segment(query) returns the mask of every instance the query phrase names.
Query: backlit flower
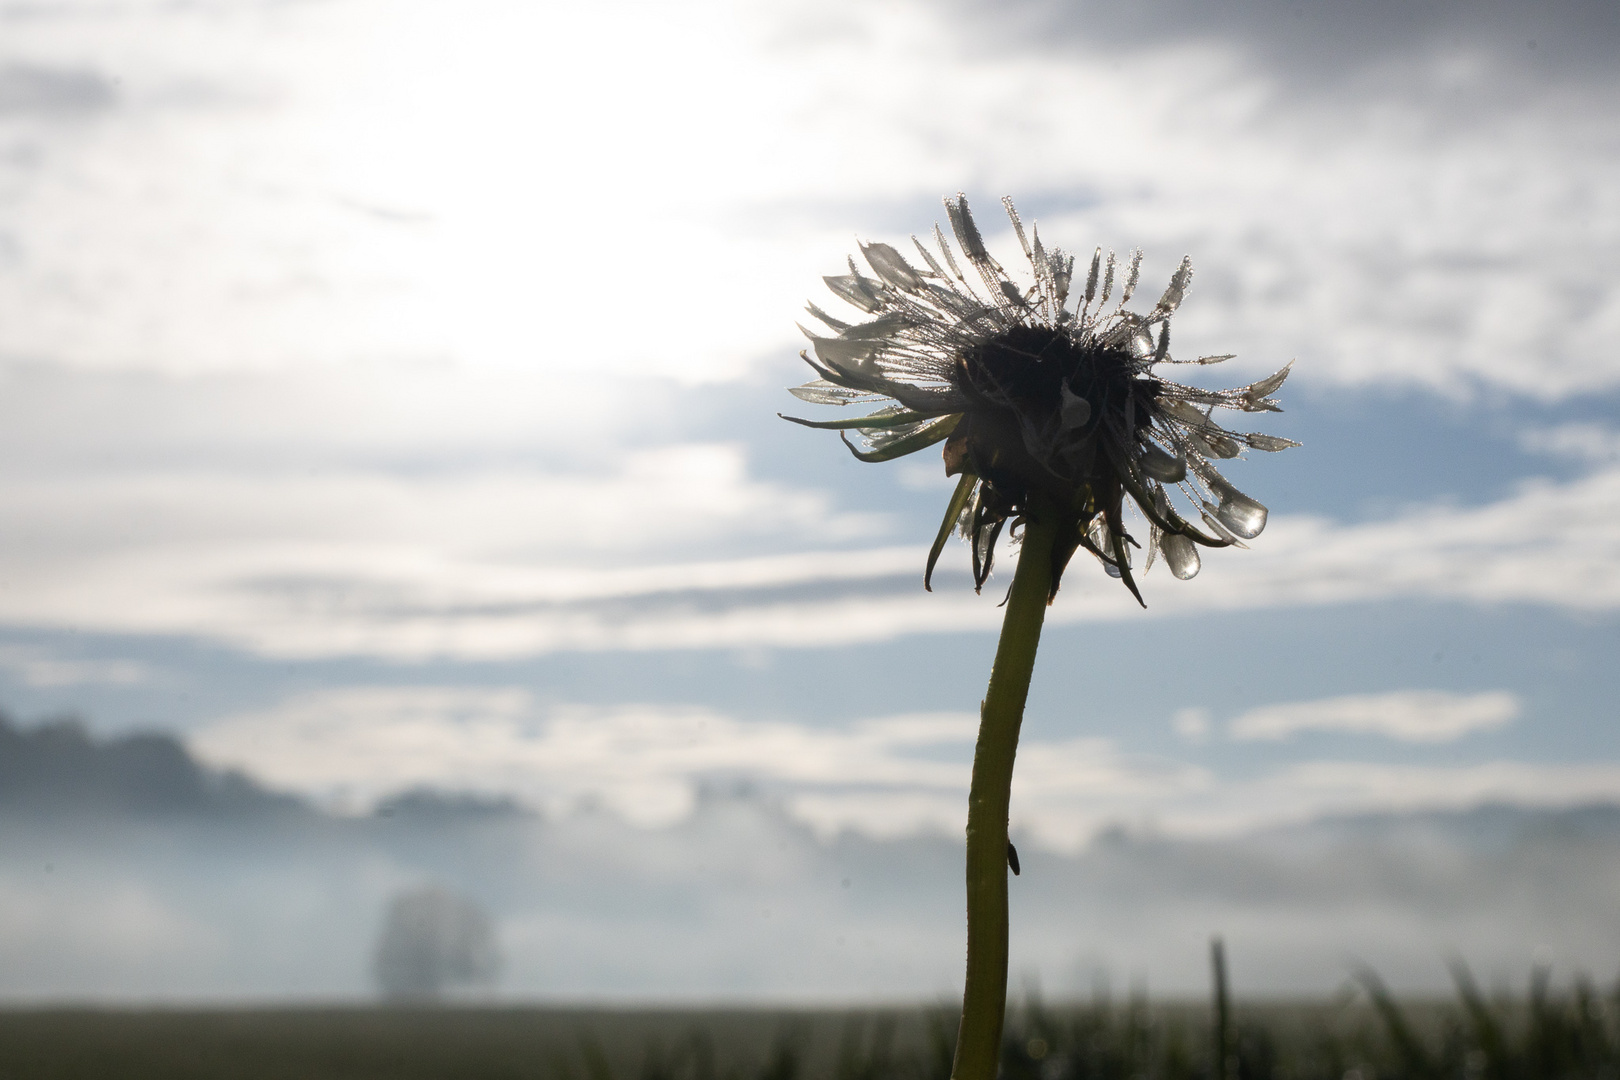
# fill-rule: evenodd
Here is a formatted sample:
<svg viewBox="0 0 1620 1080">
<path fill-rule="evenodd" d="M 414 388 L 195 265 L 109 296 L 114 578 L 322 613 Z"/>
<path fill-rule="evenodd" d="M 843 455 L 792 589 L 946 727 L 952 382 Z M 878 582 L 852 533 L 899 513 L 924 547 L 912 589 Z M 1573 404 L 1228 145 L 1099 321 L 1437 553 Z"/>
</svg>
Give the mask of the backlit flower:
<svg viewBox="0 0 1620 1080">
<path fill-rule="evenodd" d="M 790 391 L 807 402 L 834 405 L 888 401 L 886 406 L 864 416 L 827 422 L 785 417 L 810 427 L 834 429 L 863 461 L 887 461 L 942 442 L 946 474 L 961 476 L 925 568 L 925 588 L 953 527 L 969 541 L 976 588 L 987 580 L 1001 533 L 1016 534 L 1027 517 L 1050 515 L 1058 532 L 1053 558 L 1052 593 L 1074 551 L 1084 547 L 1141 600 L 1132 572 L 1132 549 L 1142 547 L 1127 530 L 1123 512 L 1128 494 L 1147 524 L 1146 570 L 1160 556 L 1178 579 L 1192 578 L 1200 569 L 1199 547 L 1241 546 L 1264 528 L 1267 509 L 1228 482 L 1214 464 L 1250 448 L 1274 452 L 1299 444 L 1274 436 L 1230 430 L 1212 418 L 1215 409 L 1254 413 L 1280 410 L 1270 395 L 1282 385 L 1290 367 L 1243 388 L 1205 391 L 1156 376 L 1157 365 L 1217 363 L 1229 355 L 1177 360 L 1170 355 L 1170 321 L 1192 278 L 1185 258 L 1157 303 L 1145 315 L 1124 309 L 1137 287 L 1140 251 L 1122 268 L 1098 249 L 1081 284 L 1074 281 L 1074 257 L 1044 246 L 1035 228 L 1027 234 L 1009 200 L 1003 200 L 1034 276 L 1028 286 L 1014 280 L 988 252 L 962 195 L 945 203 L 962 261 L 936 225 L 937 256 L 913 237 L 924 267 L 915 267 L 887 243 L 861 244 L 871 277 L 849 260 L 849 274 L 824 278 L 831 291 L 868 318 L 851 324 L 810 305 L 807 309 L 829 332 L 810 333 L 814 355 L 802 354 L 820 378 Z M 865 447 L 848 440 L 852 429 Z"/>
</svg>

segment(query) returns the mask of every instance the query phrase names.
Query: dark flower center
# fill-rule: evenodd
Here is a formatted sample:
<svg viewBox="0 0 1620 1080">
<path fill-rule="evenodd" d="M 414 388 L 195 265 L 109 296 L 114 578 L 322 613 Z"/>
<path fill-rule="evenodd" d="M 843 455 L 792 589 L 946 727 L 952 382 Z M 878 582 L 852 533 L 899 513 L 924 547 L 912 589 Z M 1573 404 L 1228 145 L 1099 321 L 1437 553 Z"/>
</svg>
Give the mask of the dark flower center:
<svg viewBox="0 0 1620 1080">
<path fill-rule="evenodd" d="M 1064 399 L 1060 386 L 1066 384 L 1071 393 L 1086 400 L 1092 413 L 1082 430 L 1091 431 L 1106 409 L 1122 407 L 1133 377 L 1134 363 L 1123 349 L 1076 345 L 1068 333 L 1053 328 L 1017 326 L 964 352 L 961 363 L 962 389 L 991 405 L 1009 408 L 1044 429 L 1060 415 Z"/>
</svg>

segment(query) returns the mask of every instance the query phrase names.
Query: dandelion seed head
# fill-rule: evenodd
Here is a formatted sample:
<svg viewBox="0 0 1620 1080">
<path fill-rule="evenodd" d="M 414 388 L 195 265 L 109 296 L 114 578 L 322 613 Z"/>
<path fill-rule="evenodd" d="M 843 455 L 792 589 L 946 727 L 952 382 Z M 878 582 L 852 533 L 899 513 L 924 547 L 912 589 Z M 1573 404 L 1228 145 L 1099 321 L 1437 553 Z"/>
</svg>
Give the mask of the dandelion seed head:
<svg viewBox="0 0 1620 1080">
<path fill-rule="evenodd" d="M 848 273 L 824 278 L 832 293 L 870 319 L 850 323 L 808 306 L 826 334 L 805 330 L 813 347 L 801 355 L 820 377 L 791 391 L 802 400 L 828 405 L 887 401 L 885 409 L 848 420 L 792 420 L 805 426 L 835 429 L 862 461 L 886 461 L 942 443 L 945 472 L 960 479 L 925 570 L 925 586 L 947 537 L 959 530 L 969 544 L 976 589 L 990 576 L 1000 535 L 1017 535 L 1024 520 L 1049 518 L 1059 533 L 1053 556 L 1053 594 L 1073 553 L 1083 548 L 1142 600 L 1132 572 L 1132 550 L 1143 547 L 1129 532 L 1122 511 L 1133 505 L 1147 525 L 1146 571 L 1158 557 L 1182 580 L 1194 577 L 1201 565 L 1198 547 L 1242 546 L 1265 528 L 1267 508 L 1229 483 L 1215 465 L 1252 448 L 1272 453 L 1298 444 L 1275 436 L 1229 430 L 1214 418 L 1215 409 L 1266 413 L 1280 408 L 1273 398 L 1292 366 L 1246 387 L 1214 391 L 1182 385 L 1155 374 L 1158 365 L 1217 363 L 1231 357 L 1219 354 L 1181 362 L 1171 355 L 1170 322 L 1193 280 L 1191 261 L 1184 257 L 1160 298 L 1146 315 L 1126 309 L 1138 283 L 1142 253 L 1134 251 L 1120 297 L 1110 305 L 1117 258 L 1098 249 L 1070 307 L 1075 258 L 1043 244 L 1037 228 L 1026 231 L 1011 201 L 1003 200 L 1031 273 L 1032 285 L 1014 279 L 990 252 L 963 196 L 946 200 L 947 217 L 963 261 L 936 224 L 934 234 L 938 257 L 913 236 L 926 268 L 913 267 L 896 248 L 879 242 L 860 245 L 870 276 L 851 259 Z"/>
</svg>

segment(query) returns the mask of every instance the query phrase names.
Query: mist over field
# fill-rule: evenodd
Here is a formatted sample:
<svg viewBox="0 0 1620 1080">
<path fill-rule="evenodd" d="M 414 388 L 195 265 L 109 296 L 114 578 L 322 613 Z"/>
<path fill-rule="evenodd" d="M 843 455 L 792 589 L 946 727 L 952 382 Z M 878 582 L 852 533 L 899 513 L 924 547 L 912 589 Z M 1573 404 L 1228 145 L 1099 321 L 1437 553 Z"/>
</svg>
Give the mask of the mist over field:
<svg viewBox="0 0 1620 1080">
<path fill-rule="evenodd" d="M 599 806 L 543 816 L 509 801 L 418 791 L 383 800 L 365 816 L 336 816 L 238 777 L 200 769 L 176 742 L 158 736 L 96 744 L 68 725 L 0 733 L 0 994 L 7 1003 L 361 1001 L 377 993 L 372 964 L 390 901 L 427 884 L 455 892 L 488 913 L 502 962 L 494 982 L 450 990 L 457 1001 L 820 1003 L 949 1001 L 960 975 L 962 841 L 944 833 L 877 839 L 846 831 L 821 836 L 771 798 L 745 788 L 700 791 L 690 811 L 661 826 L 636 825 Z M 1196 998 L 1206 992 L 1208 938 L 1224 934 L 1239 993 L 1332 995 L 1365 963 L 1402 991 L 1444 991 L 1449 960 L 1466 959 L 1486 984 L 1520 985 L 1536 963 L 1607 980 L 1620 968 L 1620 929 L 1612 915 L 1620 871 L 1620 806 L 1607 804 L 1554 812 L 1489 806 L 1470 811 L 1346 817 L 1205 841 L 1111 829 L 1066 853 L 1019 834 L 1023 873 L 1014 880 L 1013 984 L 1060 999 L 1134 990 Z"/>
</svg>

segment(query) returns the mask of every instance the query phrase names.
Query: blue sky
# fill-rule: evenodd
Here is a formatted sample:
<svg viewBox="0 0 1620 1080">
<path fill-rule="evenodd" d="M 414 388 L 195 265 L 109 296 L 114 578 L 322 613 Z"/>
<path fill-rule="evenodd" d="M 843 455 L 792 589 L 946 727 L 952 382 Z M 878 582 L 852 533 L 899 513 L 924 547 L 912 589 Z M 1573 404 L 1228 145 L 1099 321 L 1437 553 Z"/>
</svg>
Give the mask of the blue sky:
<svg viewBox="0 0 1620 1080">
<path fill-rule="evenodd" d="M 1192 583 L 1149 575 L 1146 614 L 1095 569 L 1076 564 L 1052 612 L 1030 705 L 1014 818 L 1041 841 L 1069 850 L 1112 820 L 1218 833 L 1335 810 L 1620 798 L 1613 655 L 1620 640 L 1620 210 L 1613 14 L 1600 5 L 1484 6 L 1467 16 L 1375 3 L 1322 12 L 1256 3 L 1212 21 L 1202 5 L 878 4 L 465 4 L 326 2 L 8 6 L 0 46 L 0 703 L 24 718 L 77 710 L 101 731 L 172 727 L 207 757 L 350 808 L 412 782 L 514 793 L 547 809 L 599 798 L 637 822 L 672 821 L 704 778 L 748 776 L 817 827 L 887 834 L 959 824 L 973 717 L 993 648 L 997 595 L 972 596 L 960 548 L 925 595 L 920 562 L 951 486 L 934 458 L 862 466 L 829 437 L 777 421 L 803 371 L 794 321 L 860 239 L 897 242 L 942 220 L 939 196 L 967 190 L 1005 263 L 1016 246 L 991 210 L 1004 193 L 1068 249 L 1144 247 L 1146 294 L 1189 252 L 1197 274 L 1177 320 L 1177 350 L 1238 353 L 1209 382 L 1236 386 L 1296 360 L 1273 431 L 1306 445 L 1232 468 L 1273 515 L 1252 551 L 1214 554 Z"/>
</svg>

